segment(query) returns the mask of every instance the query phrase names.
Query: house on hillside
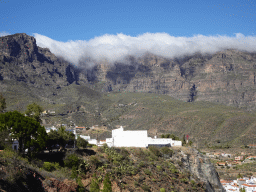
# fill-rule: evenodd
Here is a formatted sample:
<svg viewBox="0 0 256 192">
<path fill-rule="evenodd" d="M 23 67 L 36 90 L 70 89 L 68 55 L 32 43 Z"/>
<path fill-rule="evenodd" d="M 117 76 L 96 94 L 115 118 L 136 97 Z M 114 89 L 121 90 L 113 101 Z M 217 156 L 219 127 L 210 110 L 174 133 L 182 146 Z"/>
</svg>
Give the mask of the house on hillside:
<svg viewBox="0 0 256 192">
<path fill-rule="evenodd" d="M 221 155 L 222 157 L 231 158 L 233 156 L 230 154 L 222 153 Z"/>
<path fill-rule="evenodd" d="M 78 130 L 82 131 L 86 129 L 86 127 L 80 127 L 76 126 L 76 130 L 78 131 Z"/>
<path fill-rule="evenodd" d="M 241 188 L 244 188 L 246 192 L 252 192 L 256 191 L 256 184 L 243 184 L 242 183 Z"/>
<path fill-rule="evenodd" d="M 155 146 L 167 146 L 165 145 L 172 146 L 182 146 L 182 142 L 180 141 L 173 140 L 169 138 L 156 138 L 156 135 L 155 138 L 148 137 L 147 130 L 134 130 L 124 131 L 123 127 L 121 126 L 120 128 L 112 130 L 112 138 L 106 138 L 106 144 L 110 147 L 146 147 L 154 145 Z"/>
<path fill-rule="evenodd" d="M 256 160 L 256 156 L 249 156 L 245 159 L 253 160 Z"/>
<path fill-rule="evenodd" d="M 220 158 L 220 154 L 221 155 L 219 152 L 215 152 L 213 155 L 218 158 Z"/>
<path fill-rule="evenodd" d="M 217 165 L 220 166 L 225 166 L 228 165 L 224 162 L 217 162 Z"/>
<path fill-rule="evenodd" d="M 235 156 L 235 161 L 240 161 L 244 159 L 244 156 L 237 156 L 236 158 Z"/>
<path fill-rule="evenodd" d="M 52 129 L 53 131 L 58 129 L 54 126 L 50 127 L 44 129 L 46 129 L 46 133 L 49 133 Z"/>
<path fill-rule="evenodd" d="M 248 147 L 251 148 L 256 148 L 256 144 L 249 144 Z"/>
</svg>

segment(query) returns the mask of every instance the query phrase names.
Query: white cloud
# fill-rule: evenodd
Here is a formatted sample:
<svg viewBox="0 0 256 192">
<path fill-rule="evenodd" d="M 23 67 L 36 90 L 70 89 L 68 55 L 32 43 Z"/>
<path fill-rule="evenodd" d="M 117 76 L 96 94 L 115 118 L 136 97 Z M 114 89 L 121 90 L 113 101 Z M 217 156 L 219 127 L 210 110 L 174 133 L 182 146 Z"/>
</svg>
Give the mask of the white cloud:
<svg viewBox="0 0 256 192">
<path fill-rule="evenodd" d="M 7 36 L 8 35 L 12 35 L 10 33 L 4 32 L 0 32 L 0 37 Z"/>
<path fill-rule="evenodd" d="M 256 52 L 256 36 L 245 36 L 240 33 L 236 33 L 234 37 L 217 35 L 213 36 L 196 35 L 192 37 L 175 37 L 165 33 L 147 33 L 134 37 L 122 34 L 112 35 L 106 34 L 87 41 L 81 40 L 64 42 L 60 42 L 39 34 L 33 34 L 36 39 L 38 46 L 49 48 L 51 52 L 58 56 L 61 56 L 68 61 L 76 65 L 82 60 L 91 66 L 96 62 L 100 62 L 106 60 L 111 63 L 122 60 L 125 56 L 130 55 L 137 57 L 141 56 L 147 52 L 169 58 L 179 57 L 180 56 L 193 54 L 197 52 L 205 53 L 209 53 L 211 54 L 224 49 L 236 49 L 251 52 Z M 86 57 L 87 61 L 84 61 Z"/>
</svg>

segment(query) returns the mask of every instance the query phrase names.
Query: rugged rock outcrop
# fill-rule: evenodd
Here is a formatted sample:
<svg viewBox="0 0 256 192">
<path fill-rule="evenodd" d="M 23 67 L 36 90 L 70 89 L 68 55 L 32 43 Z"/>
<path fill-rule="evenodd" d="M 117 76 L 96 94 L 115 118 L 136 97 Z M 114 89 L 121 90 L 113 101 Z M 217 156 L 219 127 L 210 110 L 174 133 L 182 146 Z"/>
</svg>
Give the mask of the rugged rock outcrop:
<svg viewBox="0 0 256 192">
<path fill-rule="evenodd" d="M 0 80 L 11 80 L 22 81 L 32 86 L 40 88 L 44 88 L 50 86 L 53 88 L 57 89 L 70 84 L 77 81 L 77 76 L 74 67 L 67 62 L 59 58 L 54 55 L 46 48 L 41 48 L 36 45 L 36 41 L 34 37 L 29 36 L 24 33 L 20 33 L 3 37 L 0 37 Z"/>
<path fill-rule="evenodd" d="M 192 178 L 195 177 L 199 178 L 200 180 L 204 182 L 206 186 L 207 192 L 224 192 L 225 190 L 221 184 L 220 181 L 219 176 L 209 158 L 199 153 L 196 149 L 190 148 L 186 148 L 186 152 L 181 151 L 179 155 L 176 154 L 173 158 L 182 162 L 183 164 L 184 169 L 187 169 L 192 174 Z"/>
</svg>

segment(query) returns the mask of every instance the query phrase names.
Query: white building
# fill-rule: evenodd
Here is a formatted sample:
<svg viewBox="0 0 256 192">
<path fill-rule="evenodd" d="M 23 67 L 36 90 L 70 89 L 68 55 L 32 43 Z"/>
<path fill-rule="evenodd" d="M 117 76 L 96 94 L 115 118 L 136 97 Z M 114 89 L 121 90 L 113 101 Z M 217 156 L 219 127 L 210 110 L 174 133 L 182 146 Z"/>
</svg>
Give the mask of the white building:
<svg viewBox="0 0 256 192">
<path fill-rule="evenodd" d="M 244 188 L 246 192 L 255 192 L 256 190 L 256 178 L 253 177 L 249 178 L 244 177 L 243 179 L 239 179 L 231 181 L 226 181 L 221 179 L 220 181 L 223 186 L 227 192 L 231 191 L 234 192 L 239 192 L 241 188 Z"/>
<path fill-rule="evenodd" d="M 88 141 L 89 139 L 90 141 L 90 136 L 88 135 L 89 136 L 79 135 L 80 137 Z"/>
<path fill-rule="evenodd" d="M 55 131 L 53 130 L 57 130 L 57 128 L 53 126 L 52 127 L 46 128 L 44 129 L 46 129 L 46 133 L 49 133 L 51 130 Z"/>
<path fill-rule="evenodd" d="M 180 141 L 176 141 L 169 138 L 168 139 L 164 138 L 154 138 L 148 137 L 147 132 L 147 130 L 140 130 L 132 131 L 134 130 L 124 131 L 122 126 L 118 129 L 112 130 L 112 138 L 106 138 L 106 142 L 109 147 L 147 147 L 150 145 L 163 145 L 178 146 L 182 146 L 182 142 Z"/>
<path fill-rule="evenodd" d="M 87 141 L 89 142 L 87 143 L 97 145 L 98 143 L 96 139 L 91 139 Z"/>
</svg>

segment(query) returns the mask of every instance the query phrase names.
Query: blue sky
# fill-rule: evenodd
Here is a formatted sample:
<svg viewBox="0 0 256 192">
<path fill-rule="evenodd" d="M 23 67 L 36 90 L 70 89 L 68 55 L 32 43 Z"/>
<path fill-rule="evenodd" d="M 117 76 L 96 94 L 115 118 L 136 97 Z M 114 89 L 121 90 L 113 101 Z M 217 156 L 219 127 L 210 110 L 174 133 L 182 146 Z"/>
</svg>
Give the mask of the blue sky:
<svg viewBox="0 0 256 192">
<path fill-rule="evenodd" d="M 69 49 L 81 45 L 82 52 L 80 51 L 79 56 L 88 52 L 85 48 L 91 46 L 96 49 L 95 42 L 98 46 L 106 43 L 112 47 L 104 47 L 109 50 L 113 49 L 113 44 L 117 43 L 120 49 L 121 42 L 126 46 L 137 46 L 150 39 L 155 42 L 161 37 L 163 44 L 166 37 L 170 43 L 172 40 L 176 46 L 180 46 L 179 41 L 186 42 L 187 47 L 189 41 L 195 44 L 195 36 L 198 42 L 201 36 L 202 38 L 201 42 L 208 42 L 207 38 L 216 37 L 223 37 L 235 40 L 239 37 L 250 38 L 246 40 L 255 42 L 256 2 L 251 0 L 213 0 L 209 1 L 203 0 L 136 0 L 75 0 L 73 1 L 67 0 L 0 0 L 0 36 L 18 33 L 24 33 L 34 36 L 39 44 L 43 47 L 49 47 L 56 55 L 66 51 L 63 48 Z M 112 53 L 106 57 L 119 57 Z M 132 53 L 128 51 L 118 54 Z M 144 34 L 151 34 L 150 38 Z M 122 33 L 125 37 L 119 37 Z M 213 46 L 214 51 L 217 46 Z M 133 45 L 128 42 L 134 42 Z M 104 52 L 103 56 L 107 56 Z M 62 53 L 66 55 L 69 53 Z"/>
</svg>

